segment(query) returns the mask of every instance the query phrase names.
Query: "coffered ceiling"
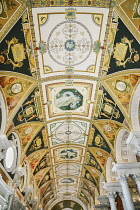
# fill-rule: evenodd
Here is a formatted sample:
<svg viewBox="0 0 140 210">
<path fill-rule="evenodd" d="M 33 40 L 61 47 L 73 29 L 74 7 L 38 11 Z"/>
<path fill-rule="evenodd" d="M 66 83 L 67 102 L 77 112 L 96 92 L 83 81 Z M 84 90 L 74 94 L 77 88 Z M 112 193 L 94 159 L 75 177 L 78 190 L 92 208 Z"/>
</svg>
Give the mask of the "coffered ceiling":
<svg viewBox="0 0 140 210">
<path fill-rule="evenodd" d="M 27 183 L 34 188 L 44 209 L 55 200 L 61 197 L 78 197 L 86 206 L 94 201 L 97 191 L 99 194 L 99 180 L 102 173 L 104 177 L 106 173 L 106 162 L 108 157 L 112 157 L 115 162 L 115 143 L 118 132 L 122 129 L 131 130 L 132 126 L 130 115 L 132 97 L 136 88 L 139 83 L 140 74 L 139 45 L 139 31 L 140 29 L 138 21 L 140 16 L 137 10 L 140 1 L 121 0 L 115 1 L 104 0 L 100 1 L 26 1 L 16 0 L 10 1 L 0 0 L 1 8 L 0 20 L 2 20 L 1 29 L 1 48 L 0 61 L 1 65 L 0 80 L 0 89 L 5 103 L 6 111 L 6 126 L 3 132 L 8 136 L 15 132 L 19 137 L 21 148 L 20 163 L 22 166 L 27 165 L 26 176 L 28 179 Z M 23 197 L 25 189 L 19 189 Z"/>
</svg>

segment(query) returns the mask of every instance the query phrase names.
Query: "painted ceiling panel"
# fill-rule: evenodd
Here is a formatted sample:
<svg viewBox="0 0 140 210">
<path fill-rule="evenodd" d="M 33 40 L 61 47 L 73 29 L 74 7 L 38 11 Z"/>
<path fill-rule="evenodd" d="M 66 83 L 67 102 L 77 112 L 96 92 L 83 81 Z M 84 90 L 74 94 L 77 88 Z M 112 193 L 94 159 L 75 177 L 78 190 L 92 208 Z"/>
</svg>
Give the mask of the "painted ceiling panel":
<svg viewBox="0 0 140 210">
<path fill-rule="evenodd" d="M 45 1 L 33 0 L 24 2 L 13 0 L 11 4 L 4 0 L 0 0 L 2 7 L 2 12 L 0 18 L 3 21 L 0 27 L 2 34 L 0 37 L 1 42 L 0 59 L 1 68 L 0 77 L 0 92 L 3 98 L 7 113 L 5 133 L 9 140 L 13 140 L 11 136 L 14 133 L 18 136 L 21 148 L 20 164 L 24 167 L 24 178 L 25 174 L 29 177 L 19 185 L 19 190 L 22 196 L 26 195 L 26 184 L 32 189 L 36 189 L 37 198 L 44 209 L 48 209 L 55 199 L 74 196 L 82 201 L 87 207 L 87 204 L 92 205 L 96 195 L 95 188 L 98 195 L 100 175 L 106 173 L 106 163 L 109 156 L 116 161 L 115 151 L 117 135 L 121 129 L 131 130 L 132 126 L 131 119 L 131 103 L 133 95 L 140 81 L 140 75 L 139 24 L 138 1 L 122 0 L 111 1 L 109 0 L 93 1 L 65 0 Z M 32 191 L 27 203 L 31 207 L 31 198 L 34 196 Z M 8 174 L 12 179 L 15 175 L 10 172 Z M 0 113 L 4 119 L 1 106 L 0 105 Z M 0 126 L 3 124 L 0 119 Z"/>
<path fill-rule="evenodd" d="M 132 99 L 135 89 L 139 83 L 140 79 L 140 70 L 138 69 L 133 69 L 126 72 L 123 72 L 123 74 L 118 72 L 119 73 L 115 73 L 114 77 L 112 79 L 112 76 L 108 76 L 111 78 L 107 78 L 105 82 L 106 84 L 106 86 L 110 93 L 112 92 L 112 97 L 115 98 L 116 96 L 116 100 L 114 101 L 118 100 L 121 105 L 120 108 L 125 114 L 124 115 L 128 121 L 130 121 L 129 117 L 130 109 L 130 103 Z"/>
<path fill-rule="evenodd" d="M 54 159 L 54 164 L 56 164 L 63 161 L 68 161 L 73 162 L 73 161 L 75 162 L 76 161 L 80 163 L 84 162 L 83 161 L 83 158 L 82 158 L 84 155 L 85 149 L 83 148 L 68 146 L 62 146 L 64 147 L 60 147 L 56 149 L 53 149 L 52 152 L 52 156 Z"/>
<path fill-rule="evenodd" d="M 58 84 L 58 80 L 50 82 L 43 82 L 42 85 L 44 101 L 45 108 L 46 114 L 46 120 L 50 120 L 52 118 L 59 118 L 59 117 L 64 115 L 64 116 L 68 113 L 69 113 L 75 116 L 81 116 L 86 118 L 90 118 L 92 110 L 93 104 L 90 102 L 94 101 L 94 97 L 96 88 L 96 81 L 92 82 L 88 80 L 83 80 L 75 79 L 71 80 L 71 83 L 67 84 L 68 81 L 66 77 L 66 80 L 60 80 Z"/>
<path fill-rule="evenodd" d="M 116 121 L 112 120 L 107 120 L 109 121 L 103 120 L 96 120 L 96 122 L 94 122 L 94 124 L 98 129 L 99 131 L 100 129 L 100 133 L 105 136 L 107 141 L 111 148 L 112 146 L 114 149 L 115 141 L 115 140 L 119 131 L 120 131 L 120 129 L 126 128 L 125 125 L 123 125 L 120 123 Z"/>
<path fill-rule="evenodd" d="M 128 0 L 122 1 L 124 0 L 120 0 L 119 5 L 117 3 L 115 6 L 115 10 L 116 10 L 118 14 L 125 23 L 127 22 L 127 26 L 131 32 L 136 38 L 140 43 L 139 30 L 140 32 L 139 23 L 139 16 L 140 16 L 138 12 L 139 5 L 139 1 L 135 0 L 134 1 Z"/>
<path fill-rule="evenodd" d="M 14 117 L 13 120 L 14 125 L 16 126 L 20 124 L 32 121 L 42 121 L 43 116 L 41 103 L 41 99 L 39 94 L 39 90 L 37 86 L 31 93 L 31 94 L 26 97 L 24 97 L 24 101 L 21 105 L 18 111 Z"/>
<path fill-rule="evenodd" d="M 99 163 L 90 151 L 87 151 L 84 164 L 87 165 L 94 167 L 92 168 L 98 170 L 102 173 L 102 169 Z"/>
<path fill-rule="evenodd" d="M 42 128 L 44 124 L 40 122 L 41 123 L 35 122 L 34 122 L 31 124 L 28 122 L 21 124 L 16 127 L 15 127 L 10 131 L 15 132 L 17 132 L 19 136 L 21 143 L 22 147 L 21 150 L 22 154 L 22 158 L 24 158 L 25 153 L 28 147 L 31 143 L 33 139 L 41 129 Z"/>
<path fill-rule="evenodd" d="M 93 147 L 95 148 L 89 147 L 88 149 L 94 156 L 101 166 L 103 170 L 105 170 L 106 162 L 107 158 L 111 155 L 108 153 L 104 150 L 97 148 Z"/>
<path fill-rule="evenodd" d="M 92 197 L 93 195 L 90 189 L 86 183 L 87 182 L 82 181 L 81 184 L 81 186 L 80 187 L 85 190 L 88 191 L 88 192 Z"/>
<path fill-rule="evenodd" d="M 48 124 L 49 129 L 48 134 L 49 132 L 50 142 L 50 146 L 54 146 L 67 143 L 75 144 L 79 144 L 83 146 L 83 145 L 86 146 L 88 135 L 89 124 L 88 122 L 75 120 L 67 122 L 63 120 L 64 121 L 60 121 Z"/>
<path fill-rule="evenodd" d="M 53 7 L 48 9 L 44 8 L 40 8 L 39 14 L 36 8 L 32 9 L 33 16 L 33 20 L 35 25 L 35 35 L 38 45 L 41 46 L 38 54 L 39 58 L 39 64 L 41 72 L 41 77 L 47 77 L 49 73 L 58 72 L 57 74 L 60 74 L 60 72 L 70 71 L 72 70 L 81 72 L 82 71 L 86 74 L 93 73 L 93 76 L 98 75 L 99 69 L 99 64 L 101 56 L 100 46 L 101 46 L 104 39 L 105 33 L 105 26 L 107 22 L 106 16 L 107 17 L 109 10 L 108 8 L 98 8 L 94 9 L 86 8 L 77 8 L 72 11 L 72 17 L 68 17 L 68 8 L 63 8 L 59 7 L 53 8 Z M 87 22 L 89 23 L 87 26 Z"/>
<path fill-rule="evenodd" d="M 9 72 L 0 72 L 0 84 L 7 104 L 8 114 L 8 120 L 12 119 L 22 103 L 23 103 L 25 97 L 27 97 L 37 84 L 37 81 L 31 77 L 26 76 L 25 78 L 22 74 L 18 74 Z"/>
<path fill-rule="evenodd" d="M 134 69 L 139 68 L 140 64 L 139 56 L 140 52 L 139 46 L 137 41 L 135 38 L 122 21 L 120 18 L 118 21 L 118 25 L 115 39 L 114 44 L 114 52 L 112 52 L 112 56 L 110 62 L 108 73 L 108 74 L 112 73 L 119 71 L 129 69 Z M 120 50 L 123 49 L 123 51 Z"/>
<path fill-rule="evenodd" d="M 35 175 L 43 169 L 49 166 L 50 166 L 50 159 L 49 152 L 47 152 L 40 161 L 38 165 L 36 167 L 34 171 L 33 175 Z"/>
<path fill-rule="evenodd" d="M 78 176 L 81 171 L 82 166 L 80 164 L 72 163 L 63 163 L 63 164 L 55 166 L 55 175 L 56 177 L 63 176 L 68 176 L 73 175 Z"/>
<path fill-rule="evenodd" d="M 63 178 L 59 178 L 57 181 L 57 184 L 60 185 L 73 185 L 77 184 L 78 180 L 77 181 L 77 177 L 71 176 L 73 177 L 67 177 L 67 176 Z"/>
</svg>

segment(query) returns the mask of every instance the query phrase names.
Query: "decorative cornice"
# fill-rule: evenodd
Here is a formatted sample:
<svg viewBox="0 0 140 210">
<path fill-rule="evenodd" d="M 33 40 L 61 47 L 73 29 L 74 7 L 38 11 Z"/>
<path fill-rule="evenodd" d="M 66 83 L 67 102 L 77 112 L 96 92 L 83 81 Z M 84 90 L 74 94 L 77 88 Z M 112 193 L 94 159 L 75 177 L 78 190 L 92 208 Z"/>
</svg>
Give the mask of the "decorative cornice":
<svg viewBox="0 0 140 210">
<path fill-rule="evenodd" d="M 112 183 L 114 182 L 110 183 L 104 183 L 103 189 L 104 188 L 107 192 L 116 192 L 114 193 L 118 192 L 122 192 L 122 189 L 120 183 L 116 182 Z"/>
<path fill-rule="evenodd" d="M 116 196 L 117 196 L 115 192 L 108 192 L 107 195 L 108 199 L 111 200 L 115 200 Z"/>
<path fill-rule="evenodd" d="M 140 174 L 140 162 L 135 162 L 137 163 L 130 163 L 114 164 L 114 165 L 112 169 L 112 171 L 118 174 L 118 176 L 123 176 L 123 175 L 127 177 L 127 176 L 132 175 L 136 175 Z"/>
</svg>

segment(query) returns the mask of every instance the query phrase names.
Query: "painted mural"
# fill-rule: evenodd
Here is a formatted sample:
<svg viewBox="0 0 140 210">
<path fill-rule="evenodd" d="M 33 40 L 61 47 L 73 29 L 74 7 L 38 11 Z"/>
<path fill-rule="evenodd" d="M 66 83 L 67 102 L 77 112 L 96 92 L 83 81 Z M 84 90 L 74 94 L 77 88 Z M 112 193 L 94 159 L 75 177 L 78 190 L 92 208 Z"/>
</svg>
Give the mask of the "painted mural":
<svg viewBox="0 0 140 210">
<path fill-rule="evenodd" d="M 87 151 L 86 155 L 86 159 L 85 164 L 93 167 L 100 171 L 102 174 L 102 169 L 100 165 L 95 158 L 91 152 Z"/>
<path fill-rule="evenodd" d="M 46 168 L 40 170 L 39 172 L 32 176 L 32 178 L 35 177 L 35 181 L 37 186 L 39 186 L 41 180 L 43 179 L 44 175 L 45 174 L 49 171 L 50 171 L 51 168 L 50 167 L 46 167 Z M 43 188 L 40 192 L 42 193 L 43 190 L 46 186 L 50 186 L 48 185 L 53 181 L 51 180 L 47 182 L 45 182 L 47 183 L 43 185 Z"/>
<path fill-rule="evenodd" d="M 81 161 L 81 157 L 83 152 L 83 149 L 81 148 L 68 147 L 68 148 L 55 149 L 54 151 L 55 159 L 55 163 L 66 160 L 66 161 L 68 160 L 72 161 L 76 161 L 80 162 Z"/>
<path fill-rule="evenodd" d="M 74 183 L 74 179 L 72 178 L 64 178 L 62 179 L 61 179 L 60 183 L 65 184 L 67 183 L 68 184 Z"/>
<path fill-rule="evenodd" d="M 30 167 L 30 173 L 34 173 L 33 172 L 35 169 L 41 158 L 45 155 L 46 151 L 46 149 L 42 149 L 41 150 L 37 150 L 37 151 L 32 153 L 27 157 L 29 158 L 25 158 L 28 160 Z"/>
<path fill-rule="evenodd" d="M 92 147 L 97 147 L 102 149 L 108 152 L 109 154 L 111 151 L 111 150 L 109 146 L 104 138 L 100 133 L 97 128 L 93 125 L 92 126 L 93 131 L 94 129 L 93 134 L 93 136 L 91 142 L 92 143 L 87 146 Z"/>
<path fill-rule="evenodd" d="M 100 121 L 96 120 L 96 122 L 94 124 L 99 128 L 100 132 L 104 134 L 113 148 L 114 148 L 115 144 L 115 140 L 120 129 L 122 129 L 124 126 L 121 124 L 115 121 L 109 120 L 107 123 L 106 120 L 101 120 L 103 121 L 99 120 Z"/>
<path fill-rule="evenodd" d="M 86 168 L 84 168 L 83 173 L 83 178 L 84 178 L 90 181 L 94 184 L 95 187 L 97 183 L 96 182 L 92 176 Z"/>
<path fill-rule="evenodd" d="M 86 182 L 82 181 L 81 184 L 81 188 L 87 191 L 88 191 L 88 192 L 92 197 L 92 193 L 88 186 Z"/>
<path fill-rule="evenodd" d="M 44 197 L 48 195 L 48 193 L 54 189 L 54 183 L 51 183 L 45 190 L 42 197 Z"/>
<path fill-rule="evenodd" d="M 14 125 L 16 126 L 22 123 L 24 123 L 34 121 L 42 121 L 42 108 L 40 102 L 41 104 L 41 101 L 38 87 L 36 87 L 32 93 L 28 96 L 18 111 L 13 120 Z"/>
<path fill-rule="evenodd" d="M 44 148 L 44 138 L 46 135 L 45 136 L 46 130 L 45 132 L 44 126 L 38 133 L 33 140 L 28 148 L 26 152 L 26 156 L 28 156 L 32 153 L 36 151 Z"/>
<path fill-rule="evenodd" d="M 21 124 L 12 130 L 13 131 L 17 131 L 20 139 L 22 150 L 23 153 L 25 153 L 28 147 L 31 143 L 34 137 L 40 130 L 43 126 L 43 123 L 37 124 L 39 123 L 34 122 L 33 121 L 32 126 L 29 122 L 27 123 L 28 122 Z"/>
<path fill-rule="evenodd" d="M 122 2 L 121 6 L 127 15 L 130 19 L 137 29 L 139 32 L 140 30 L 140 26 L 139 21 L 140 17 L 139 12 L 139 2 L 140 4 L 139 0 L 134 0 L 133 2 L 129 0 L 124 0 L 126 1 Z"/>
<path fill-rule="evenodd" d="M 91 167 L 92 166 L 85 165 L 84 167 L 86 168 L 95 180 L 98 186 L 99 184 L 99 179 L 101 178 L 99 178 L 101 174 L 100 171 L 95 168 Z"/>
<path fill-rule="evenodd" d="M 140 74 L 138 69 L 134 70 L 130 70 L 125 73 L 124 71 L 124 73 L 120 75 L 116 75 L 116 77 L 114 78 L 109 78 L 106 80 L 106 84 L 108 85 L 110 89 L 114 94 L 114 95 L 120 103 L 127 115 L 127 116 L 129 115 L 130 107 L 130 103 L 132 99 L 135 89 L 139 83 L 140 79 Z"/>
<path fill-rule="evenodd" d="M 102 174 L 106 181 L 106 166 L 109 156 L 116 162 L 116 140 L 120 129 L 126 129 L 128 133 L 133 130 L 131 119 L 133 96 L 140 82 L 140 54 L 139 41 L 140 25 L 139 21 L 140 17 L 139 12 L 140 0 L 118 0 L 114 1 L 106 0 L 94 1 L 70 0 L 40 1 L 34 0 L 25 2 L 21 0 L 0 0 L 0 28 L 1 32 L 0 39 L 0 95 L 2 99 L 0 103 L 0 127 L 3 126 L 2 135 L 6 134 L 8 139 L 16 143 L 16 152 L 15 164 L 23 168 L 23 173 L 18 180 L 17 195 L 29 209 L 34 208 L 48 209 L 55 199 L 67 196 L 71 198 L 78 198 L 87 206 L 91 207 L 99 192 L 100 180 Z M 0 160 L 0 169 L 7 183 L 11 185 L 11 179 L 15 181 L 15 168 L 8 171 L 5 166 L 4 160 Z M 58 210 L 69 208 L 76 210 L 82 210 L 73 201 L 67 202 L 63 201 L 57 204 Z M 33 202 L 37 198 L 36 208 Z"/>
<path fill-rule="evenodd" d="M 73 175 L 78 176 L 81 169 L 81 165 L 74 163 L 75 164 L 71 163 L 67 163 L 69 164 L 64 163 L 60 165 L 58 165 L 55 167 L 56 177 L 68 175 L 67 176 Z"/>
<path fill-rule="evenodd" d="M 59 116 L 63 116 L 65 112 L 66 113 L 69 112 L 75 114 L 73 115 L 86 116 L 86 117 L 89 115 L 90 105 L 89 103 L 83 103 L 83 101 L 90 100 L 95 91 L 96 81 L 90 82 L 88 81 L 90 80 L 83 80 L 82 82 L 79 80 L 74 80 L 77 82 L 72 83 L 72 87 L 70 87 L 68 83 L 67 85 L 67 80 L 63 80 L 62 82 L 58 83 L 53 82 L 55 83 L 50 84 L 50 82 L 42 83 L 43 87 L 43 90 L 45 87 L 45 92 L 43 92 L 44 97 L 46 102 L 46 112 L 48 113 L 47 118 L 47 119 L 52 118 Z M 67 79 L 67 78 L 68 77 L 64 78 Z M 56 79 L 58 78 L 53 78 Z"/>
<path fill-rule="evenodd" d="M 44 199 L 44 208 L 45 206 L 49 201 L 50 200 L 52 200 L 55 196 L 53 192 L 53 191 L 47 196 L 48 197 Z"/>
<path fill-rule="evenodd" d="M 63 89 L 56 95 L 56 99 L 55 103 L 57 107 L 63 110 L 74 110 L 78 108 L 82 105 L 83 101 L 83 97 L 80 92 L 75 89 Z"/>
<path fill-rule="evenodd" d="M 47 182 L 52 179 L 52 172 L 50 171 L 46 173 L 39 185 L 39 189 L 41 187 Z"/>
<path fill-rule="evenodd" d="M 12 71 L 22 73 L 22 74 L 26 74 L 31 76 L 30 69 L 29 60 L 26 51 L 26 47 L 23 29 L 22 22 L 22 18 L 20 18 L 17 23 L 16 23 L 8 34 L 1 43 L 0 45 L 1 51 L 0 50 L 0 55 L 1 61 L 0 59 L 1 69 L 8 71 Z M 15 34 L 15 31 L 17 31 L 19 32 Z"/>
<path fill-rule="evenodd" d="M 112 16 L 110 28 L 108 36 L 107 43 L 105 54 L 103 65 L 103 70 L 102 72 L 105 76 L 106 74 L 107 73 L 110 62 L 110 59 L 114 50 L 113 45 L 114 47 L 114 40 L 116 35 L 118 24 L 118 18 L 119 18 L 115 10 L 114 10 L 112 14 Z"/>
<path fill-rule="evenodd" d="M 102 168 L 104 170 L 105 170 L 106 162 L 108 158 L 110 155 L 111 154 L 109 154 L 105 151 L 101 149 L 97 148 L 93 147 L 95 148 L 90 147 L 88 148 L 89 150 L 94 156 Z"/>
<path fill-rule="evenodd" d="M 49 153 L 46 153 L 40 161 L 38 165 L 36 167 L 33 173 L 33 175 L 37 175 L 35 174 L 37 173 L 41 170 L 49 166 L 50 164 L 50 162 Z"/>
<path fill-rule="evenodd" d="M 128 69 L 134 69 L 139 68 L 140 64 L 140 51 L 138 42 L 122 21 L 120 18 L 118 21 L 118 26 L 114 43 L 114 50 L 112 54 L 109 67 L 108 74 L 114 73 L 114 69 L 115 71 L 115 72 Z"/>
<path fill-rule="evenodd" d="M 87 197 L 84 193 L 85 192 L 81 191 L 80 196 L 88 202 L 88 198 Z"/>
<path fill-rule="evenodd" d="M 50 125 L 50 129 L 51 145 L 58 145 L 63 144 L 67 142 L 70 142 L 74 144 L 79 144 L 84 145 L 86 144 L 87 136 L 87 126 L 88 128 L 87 122 L 75 121 L 74 121 L 67 123 L 64 121 L 61 122 L 53 123 Z"/>
<path fill-rule="evenodd" d="M 96 109 L 94 111 L 94 115 L 95 119 L 109 119 L 116 120 L 122 123 L 124 119 L 124 117 L 118 106 L 115 101 L 114 101 L 110 95 L 105 89 L 105 88 L 101 86 L 98 91 L 97 104 Z"/>
<path fill-rule="evenodd" d="M 20 5 L 18 1 L 15 0 L 11 1 L 5 1 L 1 0 L 0 2 L 1 4 L 1 8 L 0 19 L 2 19 L 1 25 L 0 26 L 0 30 L 2 29 L 7 22 L 17 9 Z"/>
<path fill-rule="evenodd" d="M 115 9 L 120 17 L 121 17 L 122 20 L 127 26 L 136 39 L 140 42 L 140 39 L 139 34 L 140 30 L 139 19 L 140 19 L 139 14 L 139 0 L 133 0 L 135 1 L 127 0 L 120 0 L 119 2 L 119 6 L 118 4 L 115 5 Z"/>
<path fill-rule="evenodd" d="M 0 75 L 0 85 L 4 93 L 4 96 L 7 104 L 8 110 L 8 118 L 13 118 L 15 114 L 15 113 L 19 106 L 27 95 L 32 91 L 36 84 L 36 81 L 30 77 L 24 76 L 20 74 L 14 74 L 16 73 L 11 74 L 10 72 L 6 72 L 6 73 L 1 72 Z M 18 107 L 17 105 L 18 103 Z"/>
</svg>

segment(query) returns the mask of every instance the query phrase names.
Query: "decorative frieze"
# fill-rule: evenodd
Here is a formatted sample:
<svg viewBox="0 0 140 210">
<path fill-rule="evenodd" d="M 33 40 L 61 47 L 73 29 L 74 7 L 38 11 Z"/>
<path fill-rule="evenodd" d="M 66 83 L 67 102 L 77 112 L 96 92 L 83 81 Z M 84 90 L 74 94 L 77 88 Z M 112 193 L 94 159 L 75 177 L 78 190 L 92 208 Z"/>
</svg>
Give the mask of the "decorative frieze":
<svg viewBox="0 0 140 210">
<path fill-rule="evenodd" d="M 137 163 L 130 163 L 114 164 L 114 165 L 112 169 L 112 171 L 118 174 L 118 176 L 123 176 L 124 174 L 126 178 L 127 177 L 130 175 L 139 175 L 140 173 L 140 162 L 135 162 Z"/>
</svg>

